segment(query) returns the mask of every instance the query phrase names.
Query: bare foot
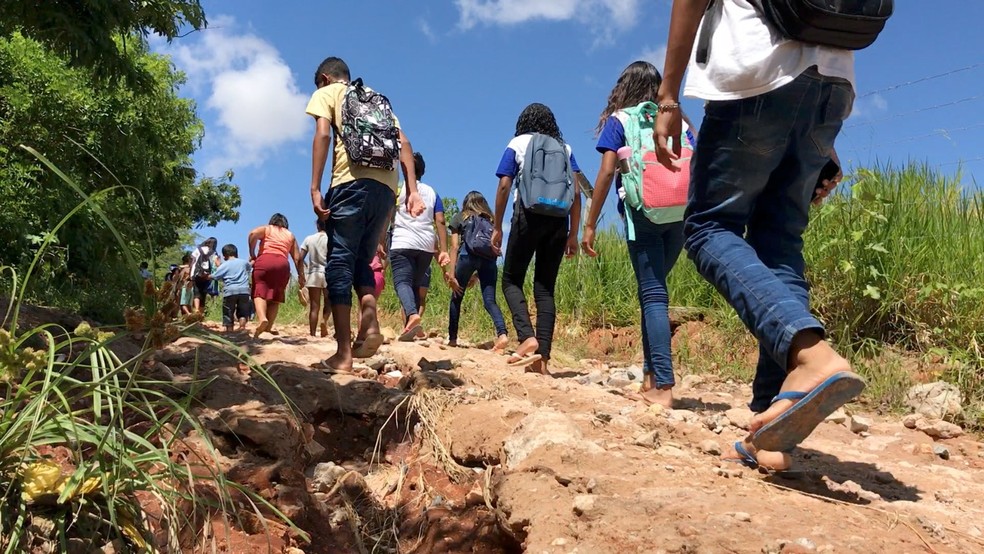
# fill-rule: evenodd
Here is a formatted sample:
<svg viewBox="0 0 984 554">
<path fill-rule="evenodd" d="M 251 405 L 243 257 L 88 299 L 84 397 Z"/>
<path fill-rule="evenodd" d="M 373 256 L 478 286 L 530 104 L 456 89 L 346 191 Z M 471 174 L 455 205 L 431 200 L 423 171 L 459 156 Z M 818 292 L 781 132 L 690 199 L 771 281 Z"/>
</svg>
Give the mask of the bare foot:
<svg viewBox="0 0 984 554">
<path fill-rule="evenodd" d="M 323 338 L 329 336 L 329 332 L 327 323 L 322 323 L 320 327 L 320 336 Z"/>
<path fill-rule="evenodd" d="M 527 367 L 527 372 L 537 373 L 548 376 L 552 375 L 551 374 L 548 369 L 548 364 L 546 359 L 541 359 L 534 362 Z"/>
<path fill-rule="evenodd" d="M 458 346 L 458 341 L 455 339 L 451 339 L 453 340 L 449 340 L 448 345 L 449 346 L 453 348 L 454 348 Z"/>
<path fill-rule="evenodd" d="M 494 343 L 492 349 L 493 352 L 500 353 L 505 350 L 509 343 L 509 339 L 507 335 L 500 335 Z"/>
<path fill-rule="evenodd" d="M 348 372 L 352 371 L 352 358 L 341 353 L 338 352 L 327 359 L 326 359 L 321 362 L 322 368 L 326 371 L 331 372 L 335 371 Z"/>
<path fill-rule="evenodd" d="M 516 356 L 520 357 L 524 357 L 537 351 L 539 344 L 535 337 L 530 337 L 521 343 L 515 352 Z"/>
<path fill-rule="evenodd" d="M 798 334 L 794 339 L 790 357 L 796 368 L 789 372 L 781 388 L 781 392 L 797 391 L 808 392 L 820 385 L 826 379 L 839 372 L 852 372 L 849 362 L 834 351 L 828 343 L 812 332 Z M 750 423 L 749 432 L 753 434 L 787 410 L 794 404 L 795 400 L 780 400 L 771 405 L 767 410 L 753 417 Z"/>
<path fill-rule="evenodd" d="M 258 322 L 258 323 L 253 335 L 253 339 L 258 339 L 262 333 L 266 332 L 269 328 L 270 324 L 268 320 L 262 320 Z"/>
<path fill-rule="evenodd" d="M 747 452 L 753 456 L 760 467 L 773 471 L 784 471 L 789 470 L 792 466 L 792 458 L 788 453 L 757 450 L 749 442 L 745 441 L 743 445 Z M 724 461 L 732 462 L 744 460 L 744 457 L 734 448 L 734 444 L 726 447 L 720 459 Z"/>
<path fill-rule="evenodd" d="M 422 318 L 417 314 L 415 314 L 410 316 L 405 327 L 403 331 L 405 333 L 411 330 L 417 326 L 421 324 Z"/>
<path fill-rule="evenodd" d="M 651 405 L 656 404 L 668 409 L 672 409 L 673 399 L 672 388 L 663 388 L 653 387 L 641 392 L 641 396 L 646 403 Z"/>
</svg>

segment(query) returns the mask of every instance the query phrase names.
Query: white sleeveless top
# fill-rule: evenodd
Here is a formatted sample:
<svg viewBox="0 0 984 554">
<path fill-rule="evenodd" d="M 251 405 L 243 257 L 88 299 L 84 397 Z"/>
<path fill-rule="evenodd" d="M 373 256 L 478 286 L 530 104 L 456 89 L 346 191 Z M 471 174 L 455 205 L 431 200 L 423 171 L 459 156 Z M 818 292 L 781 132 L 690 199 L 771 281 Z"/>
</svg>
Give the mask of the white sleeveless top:
<svg viewBox="0 0 984 554">
<path fill-rule="evenodd" d="M 407 210 L 406 199 L 406 186 L 402 187 L 397 199 L 397 207 L 393 230 L 391 249 L 409 249 L 435 253 L 436 234 L 434 227 L 434 219 L 436 210 L 443 213 L 443 206 L 433 188 L 419 181 L 417 187 L 426 209 L 414 219 Z"/>
</svg>

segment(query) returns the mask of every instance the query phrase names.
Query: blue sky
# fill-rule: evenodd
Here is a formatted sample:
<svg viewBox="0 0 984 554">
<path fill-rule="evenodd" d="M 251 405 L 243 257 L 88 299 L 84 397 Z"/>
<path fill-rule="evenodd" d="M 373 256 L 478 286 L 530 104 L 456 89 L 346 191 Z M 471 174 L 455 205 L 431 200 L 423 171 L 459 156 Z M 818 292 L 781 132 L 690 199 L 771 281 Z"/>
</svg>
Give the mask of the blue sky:
<svg viewBox="0 0 984 554">
<path fill-rule="evenodd" d="M 202 173 L 217 175 L 231 167 L 243 196 L 240 222 L 198 231 L 244 247 L 249 228 L 265 223 L 273 212 L 283 212 L 301 238 L 314 226 L 308 191 L 313 120 L 302 112 L 313 89 L 313 74 L 319 62 L 329 54 L 345 58 L 355 76 L 389 96 L 415 149 L 423 153 L 428 165 L 424 180 L 444 196 L 461 198 L 473 188 L 491 197 L 497 182 L 493 172 L 523 107 L 533 101 L 550 105 L 585 174 L 593 182 L 601 159 L 594 150 L 594 128 L 610 89 L 623 67 L 637 59 L 649 59 L 661 68 L 670 11 L 670 0 L 469 0 L 424 1 L 205 0 L 210 28 L 157 48 L 172 55 L 175 65 L 189 76 L 182 93 L 195 99 L 207 130 L 195 164 Z M 984 2 L 961 0 L 897 1 L 896 13 L 876 45 L 856 54 L 858 93 L 855 111 L 838 140 L 837 148 L 846 167 L 889 161 L 921 160 L 952 174 L 961 166 L 966 184 L 973 187 L 973 172 L 984 173 L 984 42 L 977 23 L 984 19 Z M 695 122 L 703 115 L 700 101 L 686 100 L 684 107 Z"/>
</svg>

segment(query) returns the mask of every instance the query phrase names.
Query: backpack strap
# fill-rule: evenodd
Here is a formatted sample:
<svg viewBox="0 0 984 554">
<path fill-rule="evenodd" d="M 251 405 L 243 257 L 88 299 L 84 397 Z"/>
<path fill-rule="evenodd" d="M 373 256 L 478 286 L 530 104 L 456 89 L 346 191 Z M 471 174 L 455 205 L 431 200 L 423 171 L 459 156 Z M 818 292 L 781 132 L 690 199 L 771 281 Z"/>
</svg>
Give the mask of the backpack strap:
<svg viewBox="0 0 984 554">
<path fill-rule="evenodd" d="M 722 12 L 714 9 L 717 0 L 710 0 L 707 5 L 703 18 L 695 55 L 695 61 L 699 64 L 706 64 L 708 60 L 711 44 L 711 38 L 716 27 L 719 22 Z"/>
</svg>

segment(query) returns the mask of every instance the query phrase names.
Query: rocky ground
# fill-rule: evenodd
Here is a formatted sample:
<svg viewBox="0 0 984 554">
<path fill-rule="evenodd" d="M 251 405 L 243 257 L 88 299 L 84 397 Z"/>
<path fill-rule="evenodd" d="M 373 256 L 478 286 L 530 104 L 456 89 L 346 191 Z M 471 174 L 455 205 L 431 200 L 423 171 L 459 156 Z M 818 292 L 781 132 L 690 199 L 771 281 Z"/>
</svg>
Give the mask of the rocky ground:
<svg viewBox="0 0 984 554">
<path fill-rule="evenodd" d="M 958 409 L 941 385 L 925 386 L 914 400 L 922 413 L 900 419 L 880 417 L 855 404 L 829 418 L 795 453 L 795 472 L 771 475 L 719 460 L 720 451 L 741 437 L 751 415 L 744 406 L 750 396 L 749 386 L 694 373 L 680 375 L 677 410 L 652 409 L 622 396 L 640 381 L 639 368 L 611 368 L 601 361 L 583 360 L 548 377 L 507 368 L 504 357 L 479 349 L 446 347 L 438 337 L 411 344 L 389 344 L 354 375 L 326 375 L 316 369 L 318 361 L 334 351 L 330 339 L 309 339 L 300 328 L 283 328 L 281 336 L 243 346 L 267 369 L 293 405 L 293 411 L 255 371 L 187 338 L 157 355 L 155 369 L 181 383 L 196 373 L 216 378 L 198 394 L 200 416 L 222 455 L 216 463 L 233 479 L 257 491 L 297 523 L 312 539 L 246 513 L 231 532 L 213 524 L 229 552 L 466 552 L 598 553 L 617 552 L 984 552 L 984 444 L 938 417 Z M 201 444 L 191 438 L 186 455 L 192 460 Z"/>
</svg>

